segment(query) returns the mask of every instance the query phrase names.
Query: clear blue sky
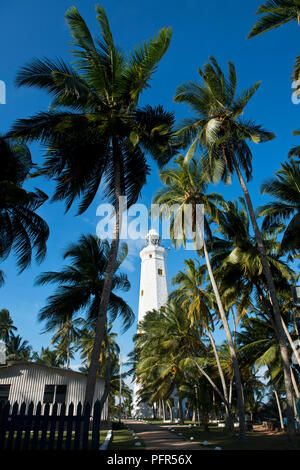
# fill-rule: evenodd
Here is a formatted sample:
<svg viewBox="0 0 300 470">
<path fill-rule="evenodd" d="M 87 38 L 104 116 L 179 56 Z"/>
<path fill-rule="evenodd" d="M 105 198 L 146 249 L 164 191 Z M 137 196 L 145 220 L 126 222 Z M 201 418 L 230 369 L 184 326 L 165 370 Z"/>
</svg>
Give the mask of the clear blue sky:
<svg viewBox="0 0 300 470">
<path fill-rule="evenodd" d="M 255 12 L 262 0 L 213 0 L 206 2 L 195 0 L 127 0 L 103 0 L 103 4 L 108 15 L 115 40 L 125 51 L 156 33 L 162 26 L 173 26 L 173 35 L 171 45 L 152 81 L 152 88 L 144 93 L 140 104 L 163 104 L 166 109 L 175 111 L 177 121 L 187 116 L 189 112 L 185 106 L 173 103 L 173 96 L 177 85 L 184 81 L 197 79 L 197 67 L 202 65 L 213 54 L 222 66 L 229 60 L 236 65 L 239 87 L 245 87 L 261 79 L 262 85 L 248 107 L 246 116 L 276 133 L 276 139 L 270 143 L 254 146 L 253 180 L 249 185 L 255 207 L 266 200 L 259 193 L 260 183 L 279 168 L 280 162 L 286 159 L 287 151 L 298 142 L 292 135 L 292 130 L 299 127 L 299 107 L 291 103 L 291 74 L 294 61 L 299 52 L 300 30 L 296 23 L 289 24 L 255 39 L 245 40 L 255 20 Z M 14 80 L 18 68 L 34 57 L 62 57 L 69 61 L 70 34 L 64 19 L 65 10 L 74 4 L 83 16 L 94 34 L 98 33 L 94 10 L 95 0 L 78 0 L 73 3 L 69 0 L 55 0 L 51 2 L 14 0 L 0 3 L 1 29 L 0 33 L 1 51 L 0 80 L 5 80 L 7 87 L 7 105 L 0 105 L 0 132 L 7 132 L 15 119 L 32 115 L 38 111 L 48 109 L 49 97 L 43 92 L 32 89 L 15 89 Z M 6 273 L 6 282 L 0 293 L 0 307 L 9 309 L 20 334 L 31 343 L 35 351 L 50 343 L 50 335 L 41 335 L 42 326 L 37 321 L 38 310 L 45 304 L 46 297 L 54 291 L 49 287 L 33 287 L 34 278 L 42 271 L 59 270 L 62 264 L 62 251 L 71 242 L 76 241 L 82 233 L 94 233 L 97 221 L 96 208 L 100 201 L 100 196 L 83 216 L 75 217 L 73 210 L 65 216 L 63 203 L 45 204 L 40 213 L 49 224 L 51 233 L 48 245 L 48 256 L 40 267 L 35 264 L 21 275 L 17 275 L 15 260 L 12 256 L 0 266 Z M 137 314 L 138 301 L 140 260 L 138 254 L 141 244 L 130 243 L 130 257 L 125 267 L 132 285 L 131 291 L 124 296 Z M 157 169 L 152 164 L 152 172 L 144 189 L 140 201 L 149 205 L 153 194 L 160 184 Z M 170 250 L 168 258 L 168 269 L 170 278 L 180 269 L 184 258 L 193 255 L 189 252 Z M 132 337 L 136 330 L 136 324 L 119 339 L 123 355 L 127 355 L 132 348 Z M 232 185 L 227 187 L 219 185 L 217 189 L 228 199 L 234 199 L 242 194 L 238 183 L 234 180 Z M 50 197 L 53 192 L 53 183 L 38 178 L 33 185 L 42 188 Z M 42 163 L 43 153 L 38 144 L 33 144 L 31 148 L 34 163 Z M 116 323 L 115 330 L 120 329 Z M 80 362 L 76 359 L 74 366 Z"/>
</svg>

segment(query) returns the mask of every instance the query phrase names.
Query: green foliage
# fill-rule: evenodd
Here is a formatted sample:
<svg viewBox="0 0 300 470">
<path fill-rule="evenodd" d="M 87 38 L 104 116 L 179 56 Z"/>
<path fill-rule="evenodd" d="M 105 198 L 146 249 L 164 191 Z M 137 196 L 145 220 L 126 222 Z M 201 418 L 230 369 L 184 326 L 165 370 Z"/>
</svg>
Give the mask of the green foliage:
<svg viewBox="0 0 300 470">
<path fill-rule="evenodd" d="M 175 102 L 188 104 L 197 117 L 182 121 L 177 132 L 178 137 L 184 146 L 189 145 L 193 142 L 193 152 L 196 148 L 196 142 L 205 152 L 202 164 L 210 180 L 228 182 L 232 173 L 242 168 L 248 181 L 252 176 L 252 154 L 247 142 L 260 143 L 266 142 L 274 138 L 274 134 L 264 129 L 259 125 L 247 120 L 243 117 L 246 106 L 259 87 L 259 82 L 242 91 L 238 96 L 237 91 L 237 79 L 235 67 L 230 61 L 228 65 L 228 74 L 226 78 L 214 57 L 210 57 L 210 61 L 205 64 L 202 69 L 197 69 L 200 77 L 200 83 L 192 82 L 186 82 L 178 87 L 174 98 Z M 187 155 L 189 159 L 193 153 Z"/>
<path fill-rule="evenodd" d="M 0 339 L 4 340 L 6 343 L 10 338 L 10 337 L 17 329 L 14 325 L 13 321 L 10 315 L 10 312 L 6 309 L 1 309 L 0 312 Z"/>
<path fill-rule="evenodd" d="M 57 272 L 46 272 L 39 275 L 36 280 L 36 285 L 55 284 L 59 285 L 55 293 L 48 298 L 47 305 L 41 309 L 38 320 L 46 322 L 45 331 L 51 331 L 55 329 L 66 328 L 72 333 L 74 340 L 77 336 L 74 320 L 79 313 L 85 312 L 87 322 L 93 322 L 97 319 L 99 306 L 110 249 L 108 241 L 103 242 L 97 237 L 93 235 L 82 235 L 78 241 L 70 245 L 65 251 L 63 257 L 70 263 Z M 114 321 L 118 315 L 122 318 L 124 329 L 129 328 L 134 318 L 132 310 L 121 297 L 116 294 L 115 290 L 129 291 L 130 285 L 126 274 L 117 272 L 127 253 L 127 246 L 122 245 L 119 252 L 119 257 L 115 265 L 112 289 L 109 302 L 109 313 L 110 321 Z"/>
<path fill-rule="evenodd" d="M 16 80 L 17 86 L 28 86 L 45 90 L 52 98 L 49 112 L 41 112 L 27 119 L 19 119 L 14 125 L 11 135 L 20 137 L 25 141 L 39 140 L 47 149 L 45 161 L 35 174 L 54 179 L 57 185 L 52 200 L 65 200 L 67 211 L 76 199 L 79 203 L 78 214 L 82 213 L 90 206 L 100 186 L 104 197 L 115 203 L 115 182 L 114 177 L 117 165 L 121 174 L 121 194 L 128 196 L 128 206 L 136 201 L 150 171 L 143 153 L 147 152 L 155 158 L 159 165 L 165 163 L 172 155 L 171 138 L 174 114 L 165 112 L 161 106 L 154 107 L 148 106 L 138 107 L 139 98 L 144 89 L 150 86 L 149 82 L 159 62 L 167 50 L 171 39 L 171 28 L 163 28 L 152 39 L 145 41 L 126 55 L 115 45 L 107 16 L 102 6 L 96 5 L 96 16 L 100 30 L 100 37 L 93 38 L 86 23 L 76 8 L 72 6 L 66 13 L 65 18 L 72 36 L 72 66 L 61 59 L 35 59 L 19 70 Z"/>
<path fill-rule="evenodd" d="M 16 257 L 18 267 L 20 272 L 29 267 L 32 259 L 32 253 L 35 252 L 35 259 L 39 263 L 45 258 L 46 252 L 46 244 L 49 234 L 49 229 L 46 223 L 35 211 L 46 201 L 47 197 L 45 193 L 37 188 L 34 192 L 26 191 L 23 187 L 26 178 L 28 178 L 33 165 L 28 147 L 19 141 L 15 141 L 2 137 L 0 137 L 0 239 L 0 261 L 5 260 L 13 250 Z M 0 286 L 4 281 L 4 275 L 0 271 Z"/>
<path fill-rule="evenodd" d="M 284 231 L 281 243 L 281 249 L 283 253 L 289 253 L 296 255 L 300 249 L 300 168 L 298 163 L 292 159 L 290 162 L 281 163 L 281 169 L 276 172 L 274 177 L 265 182 L 261 188 L 261 192 L 275 199 L 275 200 L 257 209 L 259 216 L 264 217 L 262 228 L 269 231 Z M 287 225 L 283 223 L 289 221 Z"/>
<path fill-rule="evenodd" d="M 268 0 L 260 6 L 257 11 L 256 14 L 261 16 L 253 27 L 249 34 L 248 39 L 258 35 L 276 28 L 288 22 L 293 21 L 299 21 L 300 17 L 300 4 L 299 0 Z"/>
</svg>

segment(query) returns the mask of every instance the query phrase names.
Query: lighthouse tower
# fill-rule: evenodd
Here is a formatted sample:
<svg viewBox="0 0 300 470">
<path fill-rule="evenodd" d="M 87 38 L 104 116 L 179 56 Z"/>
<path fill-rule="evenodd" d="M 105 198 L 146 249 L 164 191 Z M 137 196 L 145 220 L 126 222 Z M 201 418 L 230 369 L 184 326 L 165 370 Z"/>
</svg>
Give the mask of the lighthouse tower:
<svg viewBox="0 0 300 470">
<path fill-rule="evenodd" d="M 164 247 L 160 245 L 160 237 L 156 230 L 151 229 L 146 236 L 146 245 L 140 253 L 141 263 L 140 289 L 139 294 L 139 301 L 138 322 L 142 321 L 146 313 L 154 309 L 158 309 L 167 303 L 168 297 L 167 275 L 166 264 L 166 251 Z M 138 392 L 141 387 L 141 383 L 135 382 L 134 385 L 133 412 L 133 416 L 143 418 L 152 416 L 151 410 L 147 408 L 146 403 L 142 403 L 138 404 Z"/>
</svg>

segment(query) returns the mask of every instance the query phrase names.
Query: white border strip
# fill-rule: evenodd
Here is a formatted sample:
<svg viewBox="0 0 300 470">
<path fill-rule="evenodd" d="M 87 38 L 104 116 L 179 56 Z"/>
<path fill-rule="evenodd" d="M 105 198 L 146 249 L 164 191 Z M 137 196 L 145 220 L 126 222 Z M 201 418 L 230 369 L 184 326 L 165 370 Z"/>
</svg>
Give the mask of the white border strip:
<svg viewBox="0 0 300 470">
<path fill-rule="evenodd" d="M 107 448 L 111 440 L 112 436 L 112 430 L 109 430 L 105 439 L 103 443 L 99 448 L 99 450 L 107 450 Z"/>
</svg>

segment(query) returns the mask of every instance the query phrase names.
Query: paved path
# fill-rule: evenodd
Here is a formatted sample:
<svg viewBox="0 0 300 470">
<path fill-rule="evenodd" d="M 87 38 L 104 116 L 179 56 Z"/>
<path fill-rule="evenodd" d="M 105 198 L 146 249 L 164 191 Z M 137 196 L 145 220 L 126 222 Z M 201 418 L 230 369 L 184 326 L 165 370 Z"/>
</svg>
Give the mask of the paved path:
<svg viewBox="0 0 300 470">
<path fill-rule="evenodd" d="M 125 424 L 129 426 L 143 441 L 146 449 L 149 450 L 155 450 L 159 449 L 164 450 L 207 450 L 206 448 L 195 442 L 186 440 L 185 438 L 178 436 L 176 432 L 170 432 L 163 426 L 152 424 L 148 424 L 143 422 L 132 420 L 124 420 Z"/>
</svg>

